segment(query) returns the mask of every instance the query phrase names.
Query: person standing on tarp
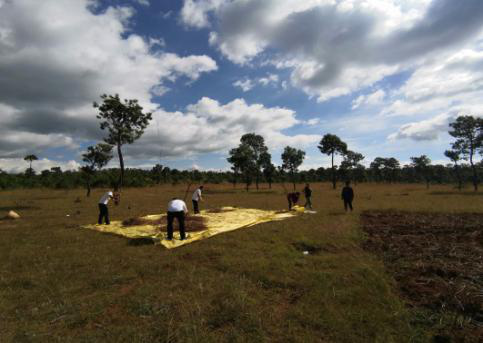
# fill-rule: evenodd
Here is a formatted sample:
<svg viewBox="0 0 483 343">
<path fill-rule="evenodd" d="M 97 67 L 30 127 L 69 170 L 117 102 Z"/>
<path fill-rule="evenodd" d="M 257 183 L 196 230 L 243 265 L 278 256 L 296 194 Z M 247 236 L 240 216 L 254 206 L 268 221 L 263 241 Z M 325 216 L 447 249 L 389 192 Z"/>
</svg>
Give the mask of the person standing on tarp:
<svg viewBox="0 0 483 343">
<path fill-rule="evenodd" d="M 185 216 L 188 212 L 187 206 L 184 201 L 173 197 L 173 200 L 169 202 L 168 206 L 167 217 L 167 240 L 172 240 L 173 236 L 173 222 L 175 217 L 178 222 L 179 229 L 180 235 L 180 239 L 182 240 L 186 239 L 185 230 Z"/>
<path fill-rule="evenodd" d="M 195 191 L 192 196 L 193 210 L 194 214 L 199 214 L 199 202 L 203 200 L 202 198 L 202 194 L 203 186 L 199 186 Z"/>
<path fill-rule="evenodd" d="M 342 190 L 341 197 L 344 202 L 344 207 L 346 212 L 347 212 L 349 208 L 351 212 L 353 210 L 352 203 L 352 202 L 354 198 L 354 193 L 352 187 L 350 187 L 350 181 L 346 181 L 345 186 Z"/>
<path fill-rule="evenodd" d="M 312 205 L 311 201 L 312 191 L 308 183 L 305 186 L 304 191 L 303 189 L 306 200 L 304 207 L 309 209 L 312 210 Z"/>
<path fill-rule="evenodd" d="M 100 199 L 98 205 L 99 209 L 99 213 L 98 224 L 101 225 L 103 221 L 103 219 L 105 220 L 105 224 L 108 225 L 110 224 L 108 208 L 108 204 L 110 200 L 114 198 L 113 192 L 111 191 L 107 191 Z"/>
</svg>

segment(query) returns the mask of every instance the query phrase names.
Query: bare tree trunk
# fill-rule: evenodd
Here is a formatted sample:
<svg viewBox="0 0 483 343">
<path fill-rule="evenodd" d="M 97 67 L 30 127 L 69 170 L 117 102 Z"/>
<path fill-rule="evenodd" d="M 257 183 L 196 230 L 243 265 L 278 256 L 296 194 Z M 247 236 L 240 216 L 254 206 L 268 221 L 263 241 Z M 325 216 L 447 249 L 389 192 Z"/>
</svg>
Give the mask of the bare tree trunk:
<svg viewBox="0 0 483 343">
<path fill-rule="evenodd" d="M 257 170 L 256 177 L 256 188 L 258 192 L 259 189 L 259 173 Z"/>
<path fill-rule="evenodd" d="M 117 144 L 117 149 L 119 158 L 120 166 L 120 175 L 118 183 L 118 187 L 119 191 L 121 189 L 123 185 L 124 175 L 124 164 L 123 157 L 120 144 Z"/>
<path fill-rule="evenodd" d="M 478 189 L 478 178 L 476 168 L 474 165 L 473 160 L 473 149 L 471 149 L 470 152 L 470 162 L 473 173 L 473 181 L 474 191 L 477 191 Z"/>
<path fill-rule="evenodd" d="M 336 189 L 336 180 L 334 166 L 334 152 L 332 152 L 332 177 L 333 189 Z"/>
<path fill-rule="evenodd" d="M 91 190 L 90 179 L 87 179 L 86 185 L 87 189 L 87 192 L 86 197 L 90 197 Z"/>
<path fill-rule="evenodd" d="M 459 167 L 456 163 L 455 165 L 456 172 L 458 183 L 458 188 L 461 192 L 462 186 L 462 181 L 460 172 Z"/>
</svg>

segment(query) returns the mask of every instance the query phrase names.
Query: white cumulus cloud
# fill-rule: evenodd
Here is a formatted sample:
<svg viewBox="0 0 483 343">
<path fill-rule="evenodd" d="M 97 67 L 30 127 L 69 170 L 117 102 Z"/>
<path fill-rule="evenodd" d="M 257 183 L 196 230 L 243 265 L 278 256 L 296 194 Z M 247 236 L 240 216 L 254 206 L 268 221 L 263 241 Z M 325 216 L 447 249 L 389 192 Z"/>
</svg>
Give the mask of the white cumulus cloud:
<svg viewBox="0 0 483 343">
<path fill-rule="evenodd" d="M 185 78 L 192 83 L 203 74 L 217 70 L 217 63 L 211 58 L 204 55 L 179 56 L 173 53 L 154 51 L 153 46 L 163 44 L 163 40 L 145 38 L 131 32 L 129 28 L 135 11 L 130 7 L 109 7 L 100 13 L 94 2 L 87 0 L 16 0 L 0 2 L 0 101 L 0 157 L 21 157 L 28 152 L 39 154 L 45 149 L 52 147 L 76 148 L 80 140 L 100 139 L 101 135 L 92 102 L 98 101 L 101 94 L 119 93 L 123 98 L 138 99 L 147 111 L 155 110 L 160 106 L 151 101 L 153 94 L 159 95 L 169 90 L 168 81 Z"/>
</svg>

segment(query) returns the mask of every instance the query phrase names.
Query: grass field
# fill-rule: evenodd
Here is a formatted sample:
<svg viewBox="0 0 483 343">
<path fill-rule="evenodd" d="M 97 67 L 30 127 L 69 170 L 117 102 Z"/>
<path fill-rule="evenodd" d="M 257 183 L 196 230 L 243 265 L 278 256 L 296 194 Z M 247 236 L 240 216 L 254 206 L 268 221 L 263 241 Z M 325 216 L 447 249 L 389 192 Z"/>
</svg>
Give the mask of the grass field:
<svg viewBox="0 0 483 343">
<path fill-rule="evenodd" d="M 313 184 L 313 204 L 318 213 L 265 224 L 221 235 L 172 250 L 152 245 L 130 246 L 124 238 L 79 228 L 80 225 L 94 223 L 97 218 L 97 201 L 103 190 L 95 190 L 90 198 L 85 198 L 83 190 L 21 190 L 0 192 L 0 214 L 13 208 L 23 217 L 16 221 L 0 220 L 0 342 L 262 342 L 430 342 L 435 332 L 417 320 L 419 312 L 408 307 L 399 295 L 393 278 L 386 270 L 381 259 L 361 247 L 365 237 L 359 225 L 359 214 L 365 210 L 387 210 L 452 213 L 473 212 L 483 213 L 483 193 L 458 192 L 449 186 L 434 186 L 428 190 L 422 185 L 355 185 L 355 212 L 344 214 L 338 191 L 332 190 L 329 184 Z M 226 205 L 280 210 L 287 206 L 282 187 L 246 192 L 228 185 L 206 185 L 204 208 L 215 208 Z M 111 219 L 118 220 L 165 211 L 168 200 L 175 196 L 183 196 L 186 185 L 124 190 L 120 206 L 110 206 Z M 306 256 L 301 251 L 309 249 L 315 252 Z"/>
</svg>

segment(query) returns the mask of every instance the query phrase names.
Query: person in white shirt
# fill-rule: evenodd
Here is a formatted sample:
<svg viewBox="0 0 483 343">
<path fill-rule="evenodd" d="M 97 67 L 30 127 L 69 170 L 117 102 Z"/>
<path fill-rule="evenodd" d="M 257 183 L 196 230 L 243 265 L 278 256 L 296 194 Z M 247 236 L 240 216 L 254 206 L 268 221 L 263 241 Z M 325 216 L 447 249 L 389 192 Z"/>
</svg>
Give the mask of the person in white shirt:
<svg viewBox="0 0 483 343">
<path fill-rule="evenodd" d="M 186 238 L 185 231 L 185 216 L 188 212 L 187 206 L 184 201 L 177 198 L 173 198 L 168 204 L 167 219 L 167 239 L 172 241 L 173 235 L 173 224 L 174 218 L 177 218 L 179 226 L 180 237 L 182 241 Z"/>
<path fill-rule="evenodd" d="M 193 210 L 194 214 L 199 214 L 199 202 L 203 200 L 201 193 L 202 195 L 203 186 L 199 186 L 199 188 L 197 188 L 193 194 L 192 199 L 193 206 Z"/>
<path fill-rule="evenodd" d="M 103 220 L 104 218 L 105 220 L 105 224 L 108 225 L 110 224 L 108 209 L 108 204 L 109 200 L 114 198 L 113 192 L 112 191 L 108 191 L 101 197 L 98 204 L 100 213 L 99 212 L 98 225 L 102 224 Z"/>
</svg>

